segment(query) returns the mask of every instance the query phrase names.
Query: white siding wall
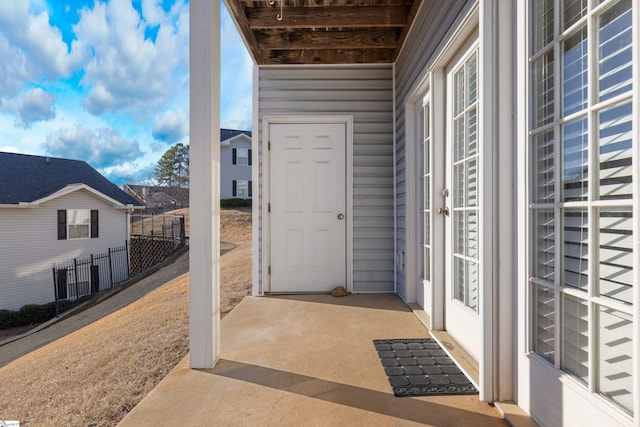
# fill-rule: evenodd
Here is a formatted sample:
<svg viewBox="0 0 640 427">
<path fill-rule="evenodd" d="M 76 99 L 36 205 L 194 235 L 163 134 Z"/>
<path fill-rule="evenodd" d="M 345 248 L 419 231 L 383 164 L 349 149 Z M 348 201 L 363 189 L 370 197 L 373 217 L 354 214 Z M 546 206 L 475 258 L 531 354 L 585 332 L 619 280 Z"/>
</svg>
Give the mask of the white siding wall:
<svg viewBox="0 0 640 427">
<path fill-rule="evenodd" d="M 432 62 L 446 36 L 455 25 L 456 20 L 467 5 L 476 2 L 468 0 L 453 0 L 444 2 L 424 2 L 416 17 L 406 41 L 396 63 L 396 148 L 397 210 L 398 236 L 398 251 L 406 252 L 405 259 L 416 254 L 407 253 L 406 240 L 407 231 L 406 222 L 406 148 L 405 105 L 408 96 L 412 95 L 413 86 L 424 76 L 428 64 Z M 398 268 L 398 293 L 403 299 L 407 300 L 407 285 L 404 270 Z"/>
<path fill-rule="evenodd" d="M 252 166 L 248 165 L 232 165 L 232 149 L 235 148 L 251 149 L 252 147 L 251 139 L 248 136 L 247 139 L 239 139 L 232 141 L 230 145 L 221 145 L 220 152 L 220 198 L 230 198 L 234 197 L 232 191 L 232 180 L 252 180 Z"/>
<path fill-rule="evenodd" d="M 55 264 L 71 261 L 77 257 L 87 257 L 92 253 L 106 252 L 109 247 L 122 246 L 127 239 L 127 215 L 125 210 L 116 210 L 111 205 L 83 190 L 75 192 L 52 200 L 36 208 L 20 209 L 4 208 L 0 209 L 0 234 L 2 241 L 0 248 L 0 309 L 16 310 L 26 304 L 39 304 L 55 301 L 52 268 Z M 93 239 L 57 240 L 57 209 L 99 209 L 99 237 Z"/>
<path fill-rule="evenodd" d="M 393 94 L 392 67 L 388 65 L 372 66 L 366 65 L 346 67 L 306 66 L 265 67 L 259 69 L 258 108 L 260 127 L 264 115 L 349 115 L 354 117 L 353 154 L 353 217 L 354 279 L 353 288 L 355 292 L 394 292 L 394 278 L 393 169 Z M 260 167 L 260 184 L 265 185 Z M 259 139 L 262 144 L 262 128 Z"/>
</svg>

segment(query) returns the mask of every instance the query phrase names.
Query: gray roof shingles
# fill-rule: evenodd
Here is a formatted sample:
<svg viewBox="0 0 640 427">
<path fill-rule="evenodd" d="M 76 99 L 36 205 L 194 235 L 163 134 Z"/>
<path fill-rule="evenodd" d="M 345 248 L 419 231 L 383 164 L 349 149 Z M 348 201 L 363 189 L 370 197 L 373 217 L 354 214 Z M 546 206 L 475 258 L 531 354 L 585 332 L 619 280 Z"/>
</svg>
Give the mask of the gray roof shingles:
<svg viewBox="0 0 640 427">
<path fill-rule="evenodd" d="M 32 202 L 48 196 L 71 184 L 84 184 L 124 205 L 131 204 L 135 206 L 141 206 L 137 201 L 103 176 L 87 163 L 82 161 L 48 157 L 0 152 L 0 204 L 17 204 L 21 202 Z"/>
<path fill-rule="evenodd" d="M 250 131 L 237 130 L 225 129 L 220 129 L 220 142 L 224 141 L 241 134 L 244 134 L 250 137 L 252 136 L 252 132 Z"/>
</svg>

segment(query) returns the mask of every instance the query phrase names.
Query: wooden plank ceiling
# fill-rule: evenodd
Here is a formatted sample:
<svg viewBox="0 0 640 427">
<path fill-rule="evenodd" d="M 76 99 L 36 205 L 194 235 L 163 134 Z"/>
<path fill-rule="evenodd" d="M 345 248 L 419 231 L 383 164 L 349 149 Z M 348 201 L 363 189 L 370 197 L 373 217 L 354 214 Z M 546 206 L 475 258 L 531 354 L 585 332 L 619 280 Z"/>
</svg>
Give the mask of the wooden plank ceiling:
<svg viewBox="0 0 640 427">
<path fill-rule="evenodd" d="M 250 52 L 258 65 L 293 64 L 340 64 L 363 63 L 389 63 L 395 60 L 421 0 L 276 0 L 272 6 L 268 0 L 225 0 L 228 11 L 233 17 L 248 46 Z"/>
</svg>

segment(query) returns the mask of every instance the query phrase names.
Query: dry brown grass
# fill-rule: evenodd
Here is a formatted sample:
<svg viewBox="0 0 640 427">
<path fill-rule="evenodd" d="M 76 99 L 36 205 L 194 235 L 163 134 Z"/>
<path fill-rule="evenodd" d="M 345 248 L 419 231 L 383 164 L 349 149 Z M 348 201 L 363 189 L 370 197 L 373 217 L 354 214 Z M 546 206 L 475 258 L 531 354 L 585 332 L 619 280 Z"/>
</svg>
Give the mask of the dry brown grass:
<svg viewBox="0 0 640 427">
<path fill-rule="evenodd" d="M 29 354 L 0 369 L 0 419 L 20 420 L 24 426 L 72 425 L 77 426 L 115 426 L 188 352 L 188 275 L 184 275 L 121 310 L 70 335 Z M 221 261 L 221 308 L 223 312 L 231 310 L 249 291 L 251 280 L 251 213 L 244 211 L 224 210 L 221 221 L 221 239 L 234 247 L 224 254 Z"/>
</svg>

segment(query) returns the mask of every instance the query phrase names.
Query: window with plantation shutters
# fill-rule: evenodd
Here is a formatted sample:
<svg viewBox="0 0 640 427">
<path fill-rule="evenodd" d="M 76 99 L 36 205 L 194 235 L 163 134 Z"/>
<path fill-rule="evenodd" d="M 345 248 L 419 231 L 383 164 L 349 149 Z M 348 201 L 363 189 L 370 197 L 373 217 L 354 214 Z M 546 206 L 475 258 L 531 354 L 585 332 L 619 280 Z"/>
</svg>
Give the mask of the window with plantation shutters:
<svg viewBox="0 0 640 427">
<path fill-rule="evenodd" d="M 532 104 L 530 122 L 529 154 L 530 164 L 529 259 L 531 312 L 529 318 L 531 350 L 580 382 L 591 392 L 603 396 L 628 413 L 632 413 L 634 400 L 632 375 L 635 341 L 633 327 L 638 321 L 638 312 L 633 308 L 634 278 L 633 222 L 634 210 L 633 176 L 634 162 L 633 106 L 632 15 L 639 6 L 631 0 L 531 0 L 529 75 Z"/>
</svg>

